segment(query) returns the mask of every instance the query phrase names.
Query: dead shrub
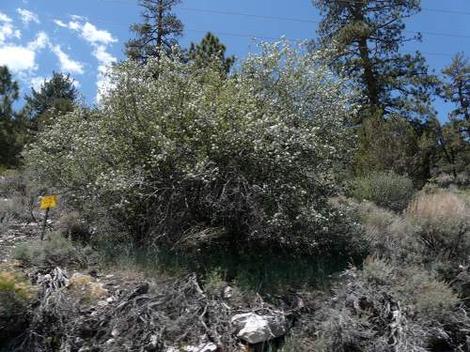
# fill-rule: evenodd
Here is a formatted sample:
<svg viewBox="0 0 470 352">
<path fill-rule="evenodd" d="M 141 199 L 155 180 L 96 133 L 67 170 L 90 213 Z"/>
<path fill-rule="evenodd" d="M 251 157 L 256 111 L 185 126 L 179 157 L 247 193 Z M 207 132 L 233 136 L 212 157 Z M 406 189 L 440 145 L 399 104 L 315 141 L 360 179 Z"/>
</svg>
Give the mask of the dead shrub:
<svg viewBox="0 0 470 352">
<path fill-rule="evenodd" d="M 29 202 L 26 198 L 16 195 L 9 199 L 8 198 L 0 199 L 0 223 L 4 222 L 8 218 L 17 222 L 28 222 L 32 220 L 31 211 L 30 212 Z"/>
<path fill-rule="evenodd" d="M 9 214 L 17 221 L 22 221 L 24 222 L 34 220 L 34 216 L 33 211 L 39 195 L 45 191 L 42 186 L 32 181 L 28 174 L 21 171 L 9 170 L 0 177 L 0 221 L 1 223 L 2 214 Z"/>
<path fill-rule="evenodd" d="M 70 279 L 67 286 L 69 292 L 79 299 L 79 301 L 86 303 L 95 302 L 100 299 L 107 297 L 108 291 L 104 288 L 102 283 L 98 282 L 92 276 L 78 273 L 74 273 Z"/>
<path fill-rule="evenodd" d="M 458 347 L 466 343 L 465 336 L 460 332 L 470 327 L 470 321 L 459 305 L 460 300 L 445 283 L 436 279 L 433 274 L 427 273 L 422 267 L 412 266 L 401 268 L 382 260 L 370 258 L 365 262 L 363 270 L 351 269 L 344 273 L 342 283 L 334 290 L 334 294 L 313 317 L 310 321 L 310 334 L 316 337 L 311 351 L 409 351 L 414 352 L 437 351 L 432 347 L 437 345 L 444 346 L 449 350 L 459 350 Z"/>
<path fill-rule="evenodd" d="M 83 312 L 91 309 L 83 298 L 83 293 L 92 295 L 90 284 L 97 282 L 86 275 L 75 275 L 69 279 L 64 271 L 57 268 L 41 279 L 40 305 L 22 344 L 23 350 L 31 351 L 72 350 L 95 350 L 97 346 L 105 346 L 105 351 L 122 351 L 124 346 L 131 351 L 169 351 L 173 347 L 198 346 L 202 339 L 208 339 L 227 351 L 234 351 L 239 349 L 238 341 L 233 333 L 230 318 L 239 307 L 230 306 L 231 302 L 224 300 L 222 296 L 208 296 L 201 288 L 195 275 L 189 275 L 180 279 L 170 279 L 157 282 L 133 281 L 128 285 L 116 289 L 110 288 L 111 301 L 93 306 L 91 315 Z M 252 302 L 260 312 L 268 312 L 271 306 L 265 303 Z M 50 324 L 43 323 L 49 320 Z"/>
<path fill-rule="evenodd" d="M 90 230 L 85 222 L 81 218 L 79 213 L 75 211 L 66 212 L 61 215 L 57 221 L 55 228 L 67 238 L 69 238 L 73 241 L 77 241 L 83 243 L 89 242 L 91 234 L 90 235 Z"/>
</svg>

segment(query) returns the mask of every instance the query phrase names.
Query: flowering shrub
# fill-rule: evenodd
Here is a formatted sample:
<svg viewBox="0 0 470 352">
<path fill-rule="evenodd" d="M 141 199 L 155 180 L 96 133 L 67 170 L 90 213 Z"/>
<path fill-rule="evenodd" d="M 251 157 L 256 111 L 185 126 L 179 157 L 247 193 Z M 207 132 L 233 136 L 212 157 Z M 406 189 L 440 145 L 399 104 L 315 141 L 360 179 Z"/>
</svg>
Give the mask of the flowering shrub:
<svg viewBox="0 0 470 352">
<path fill-rule="evenodd" d="M 142 67 L 128 61 L 119 65 L 111 76 L 112 89 L 97 110 L 79 110 L 57 118 L 57 123 L 38 138 L 25 155 L 27 163 L 41 180 L 58 189 L 85 214 L 92 214 L 101 221 L 100 215 L 119 221 L 138 240 L 156 240 L 178 245 L 199 244 L 223 238 L 239 245 L 253 241 L 309 249 L 335 240 L 331 234 L 339 235 L 335 229 L 336 223 L 344 222 L 344 216 L 328 205 L 327 198 L 335 192 L 335 176 L 349 161 L 353 144 L 352 131 L 347 128 L 349 119 L 355 112 L 346 83 L 338 79 L 322 64 L 318 54 L 310 54 L 282 43 L 273 45 L 262 45 L 262 54 L 250 56 L 232 76 L 226 77 L 216 70 L 165 58 Z"/>
</svg>

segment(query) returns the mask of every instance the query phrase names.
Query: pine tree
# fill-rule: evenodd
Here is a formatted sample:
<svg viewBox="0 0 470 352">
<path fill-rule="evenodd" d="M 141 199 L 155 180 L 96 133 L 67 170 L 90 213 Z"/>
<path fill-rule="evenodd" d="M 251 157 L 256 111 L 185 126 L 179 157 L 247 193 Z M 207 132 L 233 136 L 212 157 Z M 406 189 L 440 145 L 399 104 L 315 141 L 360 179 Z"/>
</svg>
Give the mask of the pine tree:
<svg viewBox="0 0 470 352">
<path fill-rule="evenodd" d="M 411 38 L 405 37 L 405 28 L 404 19 L 420 12 L 420 0 L 313 0 L 324 16 L 319 27 L 320 45 L 333 47 L 334 56 L 333 61 L 334 67 L 354 80 L 361 89 L 364 99 L 361 103 L 372 113 L 378 111 L 386 115 L 397 114 L 408 119 L 417 121 L 432 115 L 431 98 L 432 89 L 436 83 L 436 78 L 429 74 L 427 65 L 423 56 L 418 52 L 411 54 L 401 54 L 400 50 L 405 42 L 414 39 L 420 40 L 419 35 Z"/>
<path fill-rule="evenodd" d="M 226 47 L 221 42 L 218 37 L 213 34 L 208 32 L 199 44 L 191 43 L 189 51 L 189 56 L 190 60 L 194 61 L 199 65 L 205 65 L 214 64 L 220 67 L 223 72 L 228 73 L 235 61 L 235 58 L 233 56 L 225 57 Z"/>
<path fill-rule="evenodd" d="M 442 172 L 450 173 L 456 178 L 458 173 L 470 171 L 469 165 L 470 157 L 470 61 L 460 52 L 453 59 L 451 64 L 442 70 L 443 78 L 439 90 L 439 95 L 445 100 L 454 104 L 455 108 L 449 113 L 449 120 L 445 125 L 438 129 L 440 138 L 439 140 L 442 152 L 442 156 L 440 166 Z"/>
<path fill-rule="evenodd" d="M 455 104 L 456 108 L 451 112 L 449 117 L 452 119 L 462 120 L 470 123 L 470 62 L 462 53 L 458 53 L 453 59 L 451 64 L 442 71 L 444 76 L 444 78 L 440 88 L 440 95 L 447 101 Z"/>
<path fill-rule="evenodd" d="M 143 23 L 133 24 L 130 29 L 136 34 L 137 38 L 129 40 L 126 44 L 126 53 L 129 58 L 144 63 L 150 58 L 159 58 L 160 51 L 171 52 L 172 48 L 177 42 L 177 37 L 181 36 L 183 31 L 184 26 L 172 11 L 174 6 L 180 3 L 182 0 L 140 0 L 140 5 L 143 9 L 142 13 Z"/>
<path fill-rule="evenodd" d="M 437 154 L 436 137 L 434 130 L 434 125 L 430 125 L 434 118 L 422 125 L 419 130 L 408 121 L 398 116 L 391 116 L 384 120 L 381 114 L 374 116 L 369 116 L 363 123 L 358 133 L 359 144 L 357 152 L 355 156 L 354 167 L 357 174 L 366 175 L 372 171 L 378 171 L 391 170 L 398 174 L 407 175 L 411 178 L 417 186 L 423 186 L 431 176 L 432 166 Z"/>
<path fill-rule="evenodd" d="M 25 97 L 26 101 L 24 111 L 29 120 L 32 129 L 36 130 L 43 126 L 48 124 L 53 120 L 55 116 L 72 111 L 78 99 L 78 91 L 74 85 L 74 81 L 69 74 L 65 74 L 54 72 L 52 78 L 44 81 L 39 90 L 32 89 L 30 95 Z"/>
<path fill-rule="evenodd" d="M 18 144 L 16 138 L 17 135 L 15 119 L 16 116 L 13 105 L 19 96 L 19 87 L 17 82 L 12 80 L 12 76 L 9 70 L 6 66 L 0 66 L 0 165 L 5 165 L 10 166 L 17 163 L 17 156 L 21 148 Z"/>
</svg>

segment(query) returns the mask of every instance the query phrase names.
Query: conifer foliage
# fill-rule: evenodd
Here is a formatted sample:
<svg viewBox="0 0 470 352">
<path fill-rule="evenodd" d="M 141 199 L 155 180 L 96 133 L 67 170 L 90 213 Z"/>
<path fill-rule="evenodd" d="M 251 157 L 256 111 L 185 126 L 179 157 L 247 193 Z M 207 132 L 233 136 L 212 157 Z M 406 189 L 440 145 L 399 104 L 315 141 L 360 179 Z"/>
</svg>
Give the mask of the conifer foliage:
<svg viewBox="0 0 470 352">
<path fill-rule="evenodd" d="M 74 84 L 74 80 L 67 74 L 53 72 L 52 78 L 44 81 L 38 90 L 32 88 L 30 94 L 26 96 L 25 112 L 30 122 L 33 129 L 36 130 L 42 125 L 51 123 L 55 116 L 63 114 L 72 111 L 77 102 L 79 93 Z"/>
<path fill-rule="evenodd" d="M 184 27 L 182 23 L 173 12 L 173 8 L 181 2 L 181 0 L 140 0 L 139 4 L 143 9 L 141 14 L 144 22 L 131 25 L 131 31 L 136 34 L 136 38 L 129 40 L 126 44 L 126 53 L 129 58 L 142 63 L 146 62 L 150 58 L 159 58 L 161 50 L 169 54 L 176 43 L 177 45 L 177 38 L 182 35 Z"/>
<path fill-rule="evenodd" d="M 208 32 L 199 44 L 191 43 L 189 51 L 189 56 L 190 60 L 196 61 L 198 65 L 207 65 L 214 64 L 220 67 L 223 72 L 228 73 L 235 61 L 235 58 L 233 56 L 225 57 L 226 47 L 220 42 L 219 38 L 212 33 Z"/>
<path fill-rule="evenodd" d="M 430 74 L 424 57 L 418 52 L 411 54 L 402 53 L 404 43 L 413 39 L 419 40 L 420 36 L 409 37 L 405 36 L 405 28 L 404 19 L 420 12 L 420 0 L 355 0 L 351 1 L 335 0 L 314 0 L 314 4 L 324 14 L 318 30 L 321 45 L 333 48 L 332 62 L 337 71 L 354 80 L 363 93 L 362 105 L 370 112 L 380 111 L 386 114 L 397 114 L 410 120 L 418 120 L 428 117 L 431 111 L 430 105 L 431 101 L 430 96 L 436 81 L 435 77 Z"/>
<path fill-rule="evenodd" d="M 0 69 L 0 166 L 5 165 L 12 165 L 17 163 L 16 157 L 21 148 L 18 144 L 16 137 L 17 124 L 16 121 L 17 114 L 15 113 L 13 104 L 19 97 L 19 86 L 17 82 L 12 79 L 12 76 L 9 70 L 6 66 L 1 66 Z"/>
</svg>

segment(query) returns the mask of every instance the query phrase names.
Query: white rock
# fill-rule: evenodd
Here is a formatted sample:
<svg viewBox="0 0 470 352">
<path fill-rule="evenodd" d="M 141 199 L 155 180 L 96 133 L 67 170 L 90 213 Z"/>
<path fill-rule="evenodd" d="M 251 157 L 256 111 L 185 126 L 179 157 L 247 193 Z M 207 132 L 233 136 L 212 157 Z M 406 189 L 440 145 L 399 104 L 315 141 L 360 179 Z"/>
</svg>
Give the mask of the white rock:
<svg viewBox="0 0 470 352">
<path fill-rule="evenodd" d="M 114 343 L 115 341 L 112 337 L 111 339 L 109 339 L 106 341 L 106 345 L 110 345 Z"/>
<path fill-rule="evenodd" d="M 217 350 L 217 346 L 213 343 L 211 342 L 207 342 L 209 343 L 203 343 L 197 346 L 188 346 L 184 347 L 184 351 L 187 352 L 213 352 Z"/>
<path fill-rule="evenodd" d="M 287 331 L 287 326 L 284 314 L 275 315 L 258 315 L 254 313 L 245 313 L 243 314 L 238 314 L 232 317 L 231 322 L 236 329 L 237 335 L 240 339 L 251 344 L 254 344 L 267 341 L 274 338 L 284 335 Z"/>
<path fill-rule="evenodd" d="M 210 342 L 203 342 L 197 346 L 186 346 L 181 349 L 173 346 L 167 348 L 165 352 L 214 352 L 217 350 L 217 346 L 214 343 Z"/>
<path fill-rule="evenodd" d="M 150 345 L 154 348 L 156 348 L 158 343 L 158 339 L 156 335 L 151 335 L 150 338 Z"/>
<path fill-rule="evenodd" d="M 230 286 L 226 286 L 223 291 L 223 297 L 224 299 L 228 299 L 232 297 L 233 295 L 233 290 Z"/>
</svg>

